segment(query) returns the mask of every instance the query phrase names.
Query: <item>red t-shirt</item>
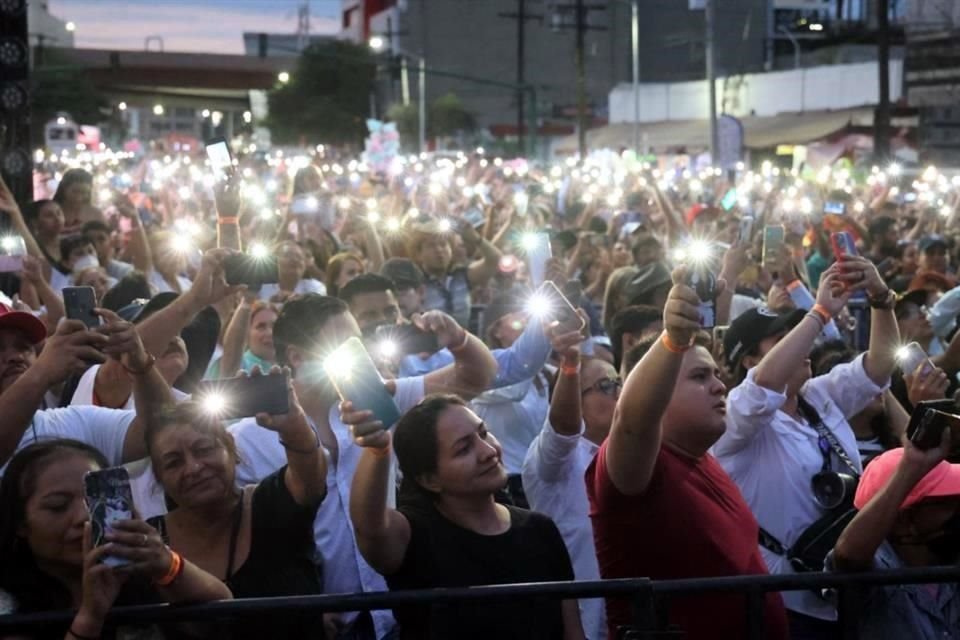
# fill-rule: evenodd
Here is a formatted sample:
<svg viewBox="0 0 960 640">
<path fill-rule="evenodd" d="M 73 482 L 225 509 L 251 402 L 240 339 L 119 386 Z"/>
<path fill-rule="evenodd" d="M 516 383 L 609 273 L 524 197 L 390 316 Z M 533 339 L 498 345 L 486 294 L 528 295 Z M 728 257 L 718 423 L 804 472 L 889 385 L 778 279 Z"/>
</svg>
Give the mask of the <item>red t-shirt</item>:
<svg viewBox="0 0 960 640">
<path fill-rule="evenodd" d="M 767 568 L 758 550 L 758 525 L 737 487 L 709 453 L 698 459 L 688 458 L 662 445 L 650 484 L 643 494 L 627 497 L 614 486 L 606 467 L 607 439 L 585 473 L 600 573 L 603 578 L 649 577 L 655 580 L 723 576 L 767 574 Z M 733 594 L 707 594 L 670 598 L 670 622 L 681 627 L 689 640 L 746 637 L 745 597 Z M 772 639 L 788 638 L 787 621 L 782 599 L 778 593 L 769 593 L 766 599 L 764 638 Z M 629 600 L 619 598 L 607 600 L 609 635 L 613 638 L 618 627 L 631 622 Z"/>
</svg>

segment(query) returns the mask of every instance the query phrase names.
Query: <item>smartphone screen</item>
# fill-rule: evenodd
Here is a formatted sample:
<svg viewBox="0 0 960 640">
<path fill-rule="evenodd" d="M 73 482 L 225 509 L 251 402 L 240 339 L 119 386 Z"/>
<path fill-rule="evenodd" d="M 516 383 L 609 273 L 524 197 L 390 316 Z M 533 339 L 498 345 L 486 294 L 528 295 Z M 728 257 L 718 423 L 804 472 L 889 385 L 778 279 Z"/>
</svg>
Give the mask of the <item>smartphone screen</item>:
<svg viewBox="0 0 960 640">
<path fill-rule="evenodd" d="M 825 214 L 840 215 L 844 215 L 846 211 L 844 202 L 834 201 L 827 201 L 824 206 L 823 210 Z"/>
<path fill-rule="evenodd" d="M 729 211 L 731 209 L 737 204 L 738 198 L 737 192 L 735 188 L 732 188 L 727 191 L 723 197 L 720 202 L 721 206 L 725 211 Z"/>
<path fill-rule="evenodd" d="M 464 213 L 462 217 L 464 221 L 473 227 L 476 228 L 482 227 L 485 223 L 486 218 L 483 212 L 478 208 L 471 208 Z"/>
<path fill-rule="evenodd" d="M 546 233 L 534 233 L 529 235 L 524 243 L 530 271 L 531 280 L 534 286 L 539 286 L 544 283 L 546 276 L 546 263 L 552 257 L 552 253 L 549 235 Z"/>
<path fill-rule="evenodd" d="M 22 237 L 15 235 L 9 235 L 0 239 L 0 272 L 18 272 L 22 270 L 23 262 L 23 257 L 27 254 L 25 243 Z"/>
<path fill-rule="evenodd" d="M 858 255 L 854 238 L 851 233 L 845 231 L 831 233 L 831 242 L 836 260 L 841 260 L 845 257 Z"/>
<path fill-rule="evenodd" d="M 584 330 L 585 322 L 571 303 L 556 285 L 551 281 L 545 281 L 534 295 L 535 304 L 532 310 L 533 314 L 559 323 L 558 330 L 563 333 Z"/>
<path fill-rule="evenodd" d="M 230 254 L 223 259 L 225 281 L 231 285 L 244 284 L 253 289 L 258 289 L 264 284 L 270 284 L 277 283 L 279 279 L 277 258 L 273 256 L 261 257 L 244 254 Z"/>
<path fill-rule="evenodd" d="M 84 481 L 85 502 L 90 516 L 93 546 L 101 546 L 106 543 L 103 537 L 113 532 L 113 524 L 118 521 L 132 519 L 134 515 L 134 503 L 127 469 L 123 467 L 114 467 L 85 473 Z M 112 556 L 105 556 L 102 562 L 108 566 L 115 567 L 129 564 L 128 560 Z"/>
<path fill-rule="evenodd" d="M 286 415 L 289 411 L 288 373 L 282 372 L 273 374 L 254 376 L 240 376 L 233 378 L 201 381 L 197 386 L 195 394 L 201 404 L 219 417 L 228 420 L 254 416 L 259 413 L 266 413 L 272 415 Z"/>
<path fill-rule="evenodd" d="M 206 146 L 207 155 L 215 175 L 219 178 L 223 177 L 228 169 L 232 167 L 232 157 L 226 141 L 222 138 L 216 138 L 209 141 Z"/>
<path fill-rule="evenodd" d="M 752 236 L 754 220 L 753 216 L 743 216 L 740 221 L 737 242 L 739 244 L 745 244 L 750 242 Z"/>
<path fill-rule="evenodd" d="M 99 327 L 102 319 L 93 311 L 96 306 L 95 292 L 93 288 L 89 286 L 65 287 L 62 291 L 67 319 L 78 320 L 84 323 L 87 328 Z"/>
<path fill-rule="evenodd" d="M 380 420 L 386 429 L 391 427 L 400 419 L 400 412 L 393 397 L 386 388 L 372 359 L 359 338 L 350 337 L 328 357 L 324 364 L 325 371 L 341 399 L 351 401 L 355 409 L 372 411 L 375 420 Z"/>
<path fill-rule="evenodd" d="M 935 366 L 921 346 L 916 342 L 911 342 L 897 352 L 897 359 L 902 372 L 906 375 L 914 373 L 923 364 L 925 365 L 920 372 L 920 376 L 926 376 L 935 369 Z"/>
<path fill-rule="evenodd" d="M 784 241 L 784 230 L 783 226 L 777 225 L 769 225 L 764 228 L 764 233 L 762 255 L 762 261 L 764 265 L 768 267 L 778 262 Z"/>
</svg>

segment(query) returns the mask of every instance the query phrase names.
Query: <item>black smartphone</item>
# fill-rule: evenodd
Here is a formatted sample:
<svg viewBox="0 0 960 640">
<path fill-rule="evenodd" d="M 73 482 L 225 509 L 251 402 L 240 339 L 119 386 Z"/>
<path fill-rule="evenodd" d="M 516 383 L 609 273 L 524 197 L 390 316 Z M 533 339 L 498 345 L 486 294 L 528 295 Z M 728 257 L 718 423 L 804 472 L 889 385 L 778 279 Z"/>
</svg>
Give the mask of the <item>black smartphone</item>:
<svg viewBox="0 0 960 640">
<path fill-rule="evenodd" d="M 392 342 L 398 355 L 416 354 L 427 353 L 432 354 L 440 350 L 440 345 L 436 335 L 422 330 L 412 323 L 406 323 L 399 325 L 379 326 L 375 333 L 375 340 L 379 345 L 387 341 Z"/>
<path fill-rule="evenodd" d="M 90 517 L 92 533 L 92 542 L 95 547 L 105 544 L 104 536 L 113 532 L 113 525 L 116 521 L 133 519 L 135 514 L 129 475 L 125 467 L 114 467 L 95 471 L 90 471 L 84 474 L 84 489 L 85 501 Z M 113 556 L 105 556 L 102 563 L 114 567 L 129 564 L 128 560 Z"/>
<path fill-rule="evenodd" d="M 254 376 L 242 376 L 224 379 L 202 381 L 198 384 L 194 395 L 204 407 L 221 418 L 228 420 L 254 416 L 259 413 L 266 413 L 272 415 L 283 415 L 289 413 L 288 373 L 282 372 L 273 374 Z"/>
<path fill-rule="evenodd" d="M 99 327 L 102 319 L 93 311 L 96 307 L 96 298 L 94 289 L 88 285 L 78 287 L 65 287 L 62 291 L 67 319 L 82 321 L 87 328 Z"/>
<path fill-rule="evenodd" d="M 956 406 L 952 400 L 920 401 L 914 409 L 906 432 L 909 439 L 919 449 L 926 450 L 939 446 L 944 429 L 950 429 L 951 435 L 950 458 L 955 457 L 960 451 L 960 416 L 951 412 L 956 410 Z"/>
<path fill-rule="evenodd" d="M 713 329 L 716 325 L 716 314 L 717 280 L 711 269 L 704 265 L 695 265 L 690 268 L 687 283 L 696 293 L 700 301 L 698 308 L 700 316 L 701 327 L 705 329 Z"/>
<path fill-rule="evenodd" d="M 352 336 L 328 356 L 324 364 L 325 371 L 341 400 L 348 400 L 353 403 L 355 410 L 371 410 L 375 420 L 381 421 L 385 428 L 391 428 L 400 418 L 400 412 L 393 397 L 387 389 L 373 361 L 360 339 Z"/>
<path fill-rule="evenodd" d="M 255 290 L 264 284 L 276 284 L 279 280 L 277 258 L 273 256 L 259 257 L 241 253 L 235 253 L 227 256 L 223 261 L 224 270 L 226 282 L 231 285 L 244 284 Z"/>
</svg>

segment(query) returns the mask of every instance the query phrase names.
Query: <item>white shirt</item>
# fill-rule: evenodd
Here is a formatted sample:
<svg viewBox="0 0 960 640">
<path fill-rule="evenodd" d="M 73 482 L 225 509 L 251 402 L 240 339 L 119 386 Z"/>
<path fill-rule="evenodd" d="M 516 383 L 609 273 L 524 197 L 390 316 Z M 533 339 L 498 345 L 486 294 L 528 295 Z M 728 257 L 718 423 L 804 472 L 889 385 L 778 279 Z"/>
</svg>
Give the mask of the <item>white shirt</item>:
<svg viewBox="0 0 960 640">
<path fill-rule="evenodd" d="M 316 279 L 308 278 L 300 280 L 294 289 L 293 294 L 298 294 L 317 293 L 326 296 L 327 292 L 325 285 Z M 279 285 L 275 283 L 262 285 L 257 296 L 260 300 L 269 302 L 273 296 L 279 292 Z"/>
<path fill-rule="evenodd" d="M 487 391 L 473 399 L 470 406 L 485 423 L 489 431 L 493 433 L 502 446 L 503 450 L 502 460 L 509 475 L 520 474 L 527 451 L 531 443 L 540 431 L 549 410 L 548 384 L 544 376 L 538 372 L 541 383 L 541 389 L 537 390 L 532 378 L 519 383 L 498 389 Z"/>
<path fill-rule="evenodd" d="M 337 407 L 332 407 L 329 414 L 330 426 L 337 440 L 338 454 L 336 458 L 324 447 L 328 468 L 327 477 L 327 493 L 318 510 L 314 525 L 315 543 L 323 562 L 324 593 L 351 593 L 389 590 L 384 579 L 363 558 L 357 546 L 349 511 L 351 483 L 363 449 L 355 445 L 347 426 L 342 423 Z M 234 437 L 241 459 L 237 469 L 237 480 L 241 485 L 256 483 L 286 464 L 286 453 L 279 441 L 278 433 L 259 427 L 253 418 L 249 418 L 231 425 L 228 429 Z M 394 398 L 402 415 L 424 397 L 424 377 L 397 379 Z M 396 625 L 390 610 L 372 611 L 377 637 L 382 638 Z M 352 621 L 356 614 L 345 614 L 346 621 Z M 391 478 L 391 487 L 395 485 L 395 479 Z M 312 428 L 317 428 L 308 417 Z"/>
<path fill-rule="evenodd" d="M 36 411 L 17 448 L 18 451 L 34 443 L 61 438 L 77 440 L 98 449 L 113 466 L 120 465 L 123 458 L 123 448 L 127 431 L 135 416 L 135 412 L 89 406 L 83 407 L 68 407 Z M 6 463 L 0 470 L 1 477 L 6 468 Z"/>
<path fill-rule="evenodd" d="M 825 513 L 814 500 L 810 479 L 823 467 L 823 457 L 819 448 L 817 431 L 805 421 L 798 421 L 780 409 L 786 401 L 786 395 L 762 387 L 754 382 L 755 369 L 750 369 L 745 381 L 730 392 L 727 399 L 726 432 L 711 450 L 723 468 L 737 484 L 760 525 L 786 548 L 790 547 L 806 529 Z M 818 413 L 827 429 L 831 431 L 860 474 L 862 469 L 856 438 L 847 420 L 865 408 L 871 400 L 886 389 L 875 384 L 865 372 L 862 355 L 850 363 L 837 366 L 828 374 L 811 379 L 802 387 L 800 394 Z M 791 591 L 782 593 L 786 609 L 824 620 L 837 620 L 836 608 L 810 591 Z M 760 550 L 771 574 L 795 574 L 787 558 L 771 552 L 761 546 Z M 846 467 L 831 453 L 833 470 L 844 471 Z"/>
<path fill-rule="evenodd" d="M 163 489 L 153 473 L 149 458 L 126 465 L 129 474 L 132 493 L 139 515 L 143 520 L 168 513 Z M 94 387 L 97 373 L 101 365 L 94 365 L 87 369 L 81 377 L 69 406 L 81 406 L 94 405 L 93 398 Z M 171 394 L 175 404 L 189 399 L 190 395 L 171 387 Z M 135 396 L 131 393 L 121 409 L 135 411 Z"/>
<path fill-rule="evenodd" d="M 530 444 L 522 469 L 523 487 L 531 509 L 551 517 L 559 529 L 570 556 L 576 580 L 601 580 L 600 576 L 589 512 L 589 504 L 584 476 L 599 447 L 582 436 L 585 426 L 581 420 L 580 434 L 569 436 L 560 435 L 553 429 L 548 417 L 539 435 Z M 604 599 L 581 599 L 579 603 L 581 621 L 587 640 L 605 640 L 607 635 Z"/>
<path fill-rule="evenodd" d="M 156 269 L 152 269 L 148 275 L 148 282 L 154 293 L 174 292 L 173 288 L 169 285 L 162 275 Z M 182 293 L 187 292 L 192 286 L 192 281 L 186 277 L 178 274 L 176 277 Z"/>
</svg>

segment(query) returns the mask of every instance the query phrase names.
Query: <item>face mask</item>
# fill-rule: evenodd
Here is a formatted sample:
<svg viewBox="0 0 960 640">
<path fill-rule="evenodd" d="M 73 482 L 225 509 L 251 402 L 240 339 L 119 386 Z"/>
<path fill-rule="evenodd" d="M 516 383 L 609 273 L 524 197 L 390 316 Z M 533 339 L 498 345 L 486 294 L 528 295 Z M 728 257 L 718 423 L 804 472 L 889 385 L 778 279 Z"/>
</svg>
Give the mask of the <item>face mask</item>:
<svg viewBox="0 0 960 640">
<path fill-rule="evenodd" d="M 85 269 L 100 266 L 97 256 L 92 254 L 88 254 L 76 259 L 73 264 L 73 273 L 79 273 Z"/>
</svg>

